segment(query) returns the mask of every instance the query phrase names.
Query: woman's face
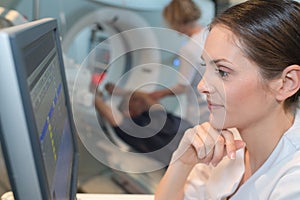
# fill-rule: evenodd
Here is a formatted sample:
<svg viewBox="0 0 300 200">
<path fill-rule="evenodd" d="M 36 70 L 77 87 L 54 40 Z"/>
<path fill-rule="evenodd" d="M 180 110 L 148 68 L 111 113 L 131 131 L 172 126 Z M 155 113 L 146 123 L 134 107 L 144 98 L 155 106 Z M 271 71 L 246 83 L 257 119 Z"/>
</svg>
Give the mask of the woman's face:
<svg viewBox="0 0 300 200">
<path fill-rule="evenodd" d="M 270 90 L 265 89 L 269 87 L 263 82 L 257 65 L 246 58 L 243 54 L 241 50 L 237 45 L 238 43 L 232 32 L 224 27 L 216 25 L 218 26 L 213 27 L 207 38 L 204 50 L 203 56 L 206 66 L 206 70 L 203 78 L 198 86 L 198 90 L 206 95 L 207 97 L 208 106 L 211 112 L 210 117 L 210 122 L 212 126 L 218 129 L 232 128 L 235 127 L 240 129 L 244 129 L 250 126 L 253 126 L 270 113 L 271 109 L 274 108 L 276 101 Z"/>
</svg>

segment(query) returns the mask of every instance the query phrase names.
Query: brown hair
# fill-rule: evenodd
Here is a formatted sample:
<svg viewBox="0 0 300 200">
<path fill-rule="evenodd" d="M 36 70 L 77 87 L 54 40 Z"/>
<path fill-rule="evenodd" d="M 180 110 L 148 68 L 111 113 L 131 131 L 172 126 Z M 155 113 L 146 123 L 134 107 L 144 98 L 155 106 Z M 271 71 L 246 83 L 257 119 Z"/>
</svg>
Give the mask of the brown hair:
<svg viewBox="0 0 300 200">
<path fill-rule="evenodd" d="M 256 63 L 260 67 L 260 71 L 263 78 L 270 80 L 280 76 L 283 70 L 287 67 L 294 64 L 300 65 L 300 3 L 290 0 L 250 0 L 232 7 L 214 19 L 210 27 L 211 28 L 216 25 L 222 25 L 230 29 L 239 40 L 240 47 L 246 57 Z M 300 93 L 299 89 L 296 93 L 285 101 L 285 108 L 289 108 L 297 103 Z"/>
<path fill-rule="evenodd" d="M 201 16 L 201 12 L 200 10 L 195 3 L 191 0 L 173 0 L 164 8 L 163 13 L 163 15 L 166 21 L 172 26 L 184 25 L 193 22 L 197 21 Z"/>
</svg>

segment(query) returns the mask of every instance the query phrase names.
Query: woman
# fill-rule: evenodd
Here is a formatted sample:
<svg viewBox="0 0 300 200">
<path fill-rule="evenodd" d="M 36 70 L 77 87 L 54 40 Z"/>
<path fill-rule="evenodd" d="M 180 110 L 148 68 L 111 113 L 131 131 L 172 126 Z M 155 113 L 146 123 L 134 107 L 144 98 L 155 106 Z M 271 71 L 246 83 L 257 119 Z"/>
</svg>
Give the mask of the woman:
<svg viewBox="0 0 300 200">
<path fill-rule="evenodd" d="M 169 26 L 174 30 L 189 37 L 189 39 L 181 48 L 179 52 L 180 60 L 178 83 L 173 86 L 173 87 L 155 91 L 149 95 L 156 100 L 169 96 L 181 94 L 185 93 L 187 96 L 188 105 L 187 109 L 188 116 L 185 118 L 195 125 L 207 120 L 209 114 L 205 100 L 202 98 L 197 90 L 197 84 L 201 79 L 203 74 L 203 70 L 201 71 L 199 67 L 203 61 L 199 55 L 202 51 L 207 33 L 206 29 L 200 25 L 198 21 L 201 16 L 201 12 L 198 6 L 191 0 L 173 0 L 163 9 L 163 16 Z"/>
<path fill-rule="evenodd" d="M 198 86 L 199 91 L 206 95 L 210 114 L 209 122 L 197 126 L 187 131 L 182 139 L 178 148 L 173 155 L 172 162 L 158 187 L 156 194 L 156 200 L 163 199 L 284 199 L 300 199 L 300 112 L 299 108 L 300 78 L 300 4 L 290 0 L 251 0 L 228 9 L 211 23 L 210 30 L 204 48 L 205 52 L 202 56 L 206 64 L 206 71 L 203 79 Z M 230 129 L 236 127 L 242 140 L 236 139 Z"/>
</svg>

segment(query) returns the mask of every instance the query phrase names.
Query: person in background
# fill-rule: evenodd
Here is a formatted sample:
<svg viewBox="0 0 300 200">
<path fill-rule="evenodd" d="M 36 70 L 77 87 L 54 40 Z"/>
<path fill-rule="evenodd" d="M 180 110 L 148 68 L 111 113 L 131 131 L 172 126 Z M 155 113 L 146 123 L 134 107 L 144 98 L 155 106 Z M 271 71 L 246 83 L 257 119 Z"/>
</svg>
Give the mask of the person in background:
<svg viewBox="0 0 300 200">
<path fill-rule="evenodd" d="M 169 164 L 172 154 L 177 147 L 186 129 L 193 127 L 190 123 L 183 119 L 165 111 L 163 107 L 156 101 L 149 97 L 149 94 L 141 91 L 128 91 L 114 85 L 115 84 L 107 83 L 104 88 L 112 95 L 122 96 L 122 100 L 117 109 L 111 107 L 103 100 L 101 92 L 96 94 L 95 102 L 95 106 L 101 117 L 105 118 L 113 128 L 116 134 L 125 142 L 137 152 L 146 153 L 150 153 L 149 155 L 167 166 Z"/>
<path fill-rule="evenodd" d="M 201 12 L 198 6 L 191 0 L 173 0 L 163 9 L 163 16 L 170 28 L 188 36 L 189 40 L 183 45 L 179 51 L 179 55 L 180 65 L 179 70 L 178 83 L 170 88 L 158 90 L 150 93 L 150 95 L 153 99 L 158 100 L 167 96 L 177 95 L 185 93 L 187 96 L 187 110 L 188 116 L 185 118 L 195 125 L 207 120 L 209 114 L 206 102 L 197 90 L 197 84 L 201 79 L 204 71 L 204 67 L 201 67 L 202 61 L 201 57 L 202 51 L 207 33 L 207 29 L 201 26 L 198 22 L 201 16 Z"/>
<path fill-rule="evenodd" d="M 173 154 L 172 161 L 159 185 L 155 196 L 155 200 L 178 199 L 229 199 L 233 200 L 248 199 L 300 199 L 300 111 L 299 107 L 300 79 L 300 3 L 290 0 L 250 0 L 232 7 L 214 19 L 210 26 L 210 31 L 206 41 L 203 55 L 206 65 L 206 70 L 203 78 L 198 86 L 199 91 L 206 95 L 209 108 L 211 112 L 209 121 L 188 130 L 182 139 L 177 150 Z M 231 128 L 238 130 L 240 139 L 234 137 Z"/>
</svg>

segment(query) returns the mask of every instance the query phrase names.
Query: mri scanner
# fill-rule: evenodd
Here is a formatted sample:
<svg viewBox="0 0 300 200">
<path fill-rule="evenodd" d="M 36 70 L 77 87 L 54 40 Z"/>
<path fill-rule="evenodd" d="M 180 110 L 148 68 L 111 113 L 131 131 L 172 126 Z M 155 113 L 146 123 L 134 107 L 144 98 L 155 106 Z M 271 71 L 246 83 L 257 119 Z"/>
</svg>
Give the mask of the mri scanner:
<svg viewBox="0 0 300 200">
<path fill-rule="evenodd" d="M 99 126 L 99 121 L 93 105 L 93 98 L 95 90 L 92 80 L 95 75 L 101 75 L 101 83 L 99 89 L 103 89 L 103 85 L 108 82 L 114 82 L 128 89 L 142 89 L 146 91 L 152 91 L 159 86 L 167 87 L 173 85 L 177 80 L 173 78 L 168 79 L 165 77 L 173 77 L 177 76 L 178 63 L 176 62 L 178 49 L 187 38 L 166 28 L 160 12 L 170 0 L 142 0 L 138 2 L 134 0 L 71 0 L 35 1 L 31 4 L 24 0 L 11 1 L 5 0 L 0 3 L 3 8 L 1 13 L 9 13 L 12 8 L 23 14 L 21 18 L 30 21 L 36 18 L 51 17 L 57 18 L 59 22 L 66 70 L 73 109 L 75 122 L 81 141 L 93 156 L 103 163 L 117 170 L 128 172 L 145 173 L 160 169 L 165 167 L 160 163 L 136 154 L 126 154 L 128 159 L 124 160 L 124 156 L 120 150 L 108 140 L 107 133 L 103 133 L 103 127 Z M 203 26 L 208 24 L 215 14 L 215 6 L 212 0 L 196 0 L 203 13 L 200 22 Z M 166 99 L 162 101 L 167 110 L 174 110 L 180 116 L 185 117 L 185 106 L 184 99 Z M 112 134 L 114 143 L 123 148 L 128 148 Z M 10 21 L 14 24 L 20 23 L 20 17 Z M 141 161 L 132 165 L 132 159 Z M 105 130 L 110 128 L 106 123 Z"/>
<path fill-rule="evenodd" d="M 158 86 L 165 87 L 169 87 L 175 84 L 177 78 L 165 78 L 168 77 L 176 77 L 178 72 L 178 67 L 174 62 L 177 57 L 177 52 L 180 47 L 181 43 L 188 39 L 187 37 L 164 27 L 163 20 L 161 17 L 162 8 L 170 1 L 148 1 L 144 4 L 137 4 L 132 1 L 111 1 L 92 1 L 98 5 L 107 4 L 111 5 L 90 12 L 80 17 L 69 29 L 64 35 L 62 41 L 62 47 L 65 54 L 66 67 L 73 104 L 73 110 L 75 123 L 81 140 L 85 146 L 97 159 L 116 170 L 140 173 L 153 171 L 165 167 L 158 163 L 149 161 L 147 165 L 136 166 L 132 166 L 131 161 L 128 163 L 121 159 L 125 156 L 133 157 L 127 160 L 133 160 L 143 159 L 143 163 L 148 162 L 142 157 L 126 153 L 126 155 L 121 151 L 113 147 L 111 148 L 106 146 L 111 142 L 106 139 L 107 131 L 98 131 L 104 129 L 109 131 L 109 126 L 97 128 L 98 121 L 94 110 L 93 99 L 95 90 L 91 90 L 90 81 L 94 74 L 106 74 L 99 87 L 102 91 L 105 82 L 112 82 L 125 88 L 131 90 L 141 89 L 145 91 L 154 91 Z M 186 113 L 184 99 L 166 99 L 163 103 L 166 109 L 174 111 L 181 117 L 185 117 Z M 214 4 L 208 0 L 199 0 L 198 3 L 203 12 L 203 16 L 200 23 L 204 25 L 208 24 L 214 15 Z M 110 136 L 116 139 L 114 143 L 124 146 L 111 132 Z M 110 156 L 106 156 L 108 151 Z M 156 27 L 152 27 L 155 23 Z"/>
<path fill-rule="evenodd" d="M 151 27 L 151 19 L 156 18 L 157 22 L 161 23 L 161 11 L 162 7 L 153 7 L 142 11 L 149 15 L 148 19 L 144 17 L 140 14 L 141 10 L 135 11 L 131 9 L 143 9 L 141 8 L 134 8 L 127 5 L 126 9 L 114 7 L 108 7 L 93 11 L 80 18 L 66 33 L 63 37 L 62 44 L 66 56 L 65 61 L 69 64 L 66 64 L 67 76 L 69 75 L 69 84 L 72 95 L 74 119 L 81 141 L 93 156 L 103 163 L 118 171 L 124 171 L 130 173 L 146 173 L 155 171 L 164 168 L 164 164 L 148 158 L 143 155 L 128 152 L 128 146 L 116 137 L 108 124 L 103 122 L 104 126 L 99 126 L 93 104 L 93 99 L 95 91 L 91 91 L 90 82 L 93 72 L 106 74 L 100 85 L 101 90 L 106 82 L 113 82 L 127 89 L 133 90 L 140 89 L 147 91 L 153 91 L 159 85 L 165 87 L 175 84 L 176 79 L 166 79 L 166 77 L 175 77 L 177 72 L 178 67 L 174 62 L 177 57 L 177 52 L 182 42 L 187 39 L 176 32 L 167 29 L 162 25 L 159 27 Z M 172 99 L 165 99 L 164 105 L 169 110 L 176 110 L 180 116 L 184 116 L 185 112 L 183 102 L 183 107 L 178 107 L 178 102 L 182 100 Z M 133 192 L 151 193 L 155 190 L 153 186 L 158 180 L 147 181 L 150 188 L 139 188 Z M 214 5 L 209 1 L 202 1 L 207 3 L 206 9 L 211 11 L 211 14 L 206 14 L 209 18 L 202 21 L 202 24 L 209 23 L 210 19 L 214 16 Z M 116 179 L 124 179 L 130 183 L 136 177 L 125 177 L 124 174 Z M 90 41 L 90 44 L 83 45 L 82 41 Z M 142 185 L 133 183 L 135 187 Z M 109 61 L 106 59 L 109 54 Z M 82 63 L 79 66 L 75 63 Z M 146 178 L 151 180 L 151 176 Z M 97 65 L 96 69 L 92 67 Z"/>
</svg>

